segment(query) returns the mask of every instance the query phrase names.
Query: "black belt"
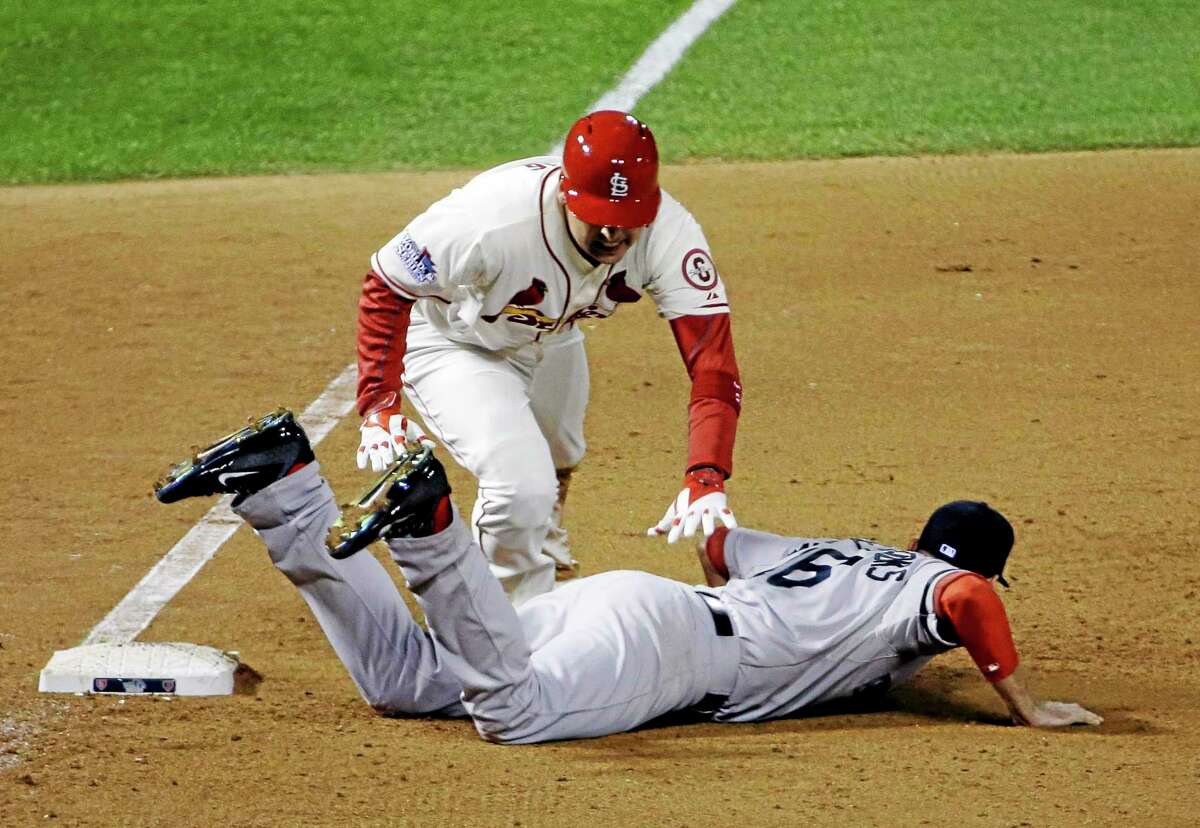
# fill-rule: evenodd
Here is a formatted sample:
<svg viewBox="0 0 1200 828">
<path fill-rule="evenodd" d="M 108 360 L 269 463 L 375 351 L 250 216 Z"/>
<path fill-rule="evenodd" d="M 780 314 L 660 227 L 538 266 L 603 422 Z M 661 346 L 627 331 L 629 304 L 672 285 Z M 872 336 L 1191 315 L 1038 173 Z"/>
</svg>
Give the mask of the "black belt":
<svg viewBox="0 0 1200 828">
<path fill-rule="evenodd" d="M 733 626 L 728 612 L 717 597 L 706 593 L 697 591 L 698 595 L 703 599 L 712 617 L 716 633 L 720 637 L 730 637 L 734 635 Z"/>
<path fill-rule="evenodd" d="M 710 717 L 726 704 L 729 698 L 728 695 L 708 693 L 701 700 L 690 708 L 691 711 L 701 716 Z"/>
<path fill-rule="evenodd" d="M 702 598 L 712 617 L 715 631 L 718 637 L 732 637 L 734 633 L 733 627 L 729 614 L 717 597 L 700 591 L 696 593 Z M 697 703 L 689 709 L 700 716 L 710 717 L 726 704 L 729 698 L 727 694 L 708 693 Z"/>
</svg>

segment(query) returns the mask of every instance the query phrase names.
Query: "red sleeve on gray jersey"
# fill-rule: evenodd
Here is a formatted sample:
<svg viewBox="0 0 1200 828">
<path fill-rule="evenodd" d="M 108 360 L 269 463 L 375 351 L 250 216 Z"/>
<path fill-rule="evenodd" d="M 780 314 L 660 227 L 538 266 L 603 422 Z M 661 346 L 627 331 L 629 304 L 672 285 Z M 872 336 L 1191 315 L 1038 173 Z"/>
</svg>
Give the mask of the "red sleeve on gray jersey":
<svg viewBox="0 0 1200 828">
<path fill-rule="evenodd" d="M 395 294 L 375 272 L 369 272 L 364 279 L 359 305 L 357 336 L 358 377 L 357 394 L 357 408 L 360 415 L 364 415 L 390 399 L 393 403 L 399 400 L 407 333 L 413 303 Z"/>
<path fill-rule="evenodd" d="M 724 548 L 729 529 L 723 526 L 718 526 L 705 542 L 705 550 L 707 558 L 713 567 L 722 577 L 729 578 L 730 574 L 726 561 Z"/>
<path fill-rule="evenodd" d="M 966 572 L 949 575 L 938 586 L 934 601 L 935 615 L 950 622 L 957 636 L 987 680 L 993 682 L 1006 678 L 1014 672 L 1018 663 L 1018 657 L 1004 606 L 991 584 L 981 576 Z"/>
<path fill-rule="evenodd" d="M 729 313 L 707 316 L 682 316 L 669 321 L 692 384 L 689 412 L 689 448 L 687 470 L 703 466 L 713 466 L 729 477 L 732 473 L 733 450 L 742 397 L 742 388 L 733 346 Z"/>
</svg>

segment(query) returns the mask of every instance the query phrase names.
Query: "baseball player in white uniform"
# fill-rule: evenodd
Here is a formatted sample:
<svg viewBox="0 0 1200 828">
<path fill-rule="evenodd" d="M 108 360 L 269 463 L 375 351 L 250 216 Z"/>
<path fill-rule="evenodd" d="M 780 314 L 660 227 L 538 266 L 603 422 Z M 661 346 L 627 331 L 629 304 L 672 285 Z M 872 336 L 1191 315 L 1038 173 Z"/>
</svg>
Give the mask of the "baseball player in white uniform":
<svg viewBox="0 0 1200 828">
<path fill-rule="evenodd" d="M 964 645 L 1020 725 L 1100 724 L 1102 718 L 1074 703 L 1035 702 L 1015 675 L 1017 656 L 1004 608 L 995 590 L 1014 538 L 1009 522 L 983 502 L 957 501 L 936 510 L 910 552 L 859 539 L 788 538 L 744 529 L 716 529 L 699 550 L 707 585 L 694 586 L 642 572 L 615 571 L 578 579 L 513 608 L 452 503 L 444 471 L 428 447 L 406 454 L 375 485 L 366 516 L 346 528 L 303 433 L 284 410 L 219 442 L 171 471 L 155 490 L 162 502 L 222 492 L 238 492 L 233 508 L 261 535 L 277 568 L 296 585 L 369 705 L 388 714 L 470 716 L 482 738 L 503 744 L 599 736 L 628 730 L 665 714 L 683 711 L 724 723 L 783 717 L 820 703 L 879 691 L 908 679 L 937 654 Z M 427 617 L 428 632 L 415 623 L 397 589 L 375 557 L 358 551 L 382 536 Z"/>
<path fill-rule="evenodd" d="M 471 522 L 479 543 L 514 605 L 553 588 L 557 568 L 574 566 L 560 518 L 570 476 L 585 452 L 583 425 L 590 381 L 579 322 L 609 317 L 621 306 L 649 297 L 672 328 L 691 381 L 688 452 L 683 486 L 651 533 L 667 535 L 668 540 L 737 524 L 725 497 L 742 394 L 729 325 L 729 303 L 702 230 L 687 210 L 657 185 L 658 155 L 653 135 L 645 125 L 626 113 L 600 110 L 579 120 L 568 133 L 563 156 L 524 158 L 484 172 L 430 207 L 373 255 L 360 302 L 358 408 L 363 417 L 357 465 L 382 471 L 406 442 L 424 438 L 419 429 L 401 413 L 401 393 L 451 455 L 477 478 L 480 487 Z"/>
</svg>

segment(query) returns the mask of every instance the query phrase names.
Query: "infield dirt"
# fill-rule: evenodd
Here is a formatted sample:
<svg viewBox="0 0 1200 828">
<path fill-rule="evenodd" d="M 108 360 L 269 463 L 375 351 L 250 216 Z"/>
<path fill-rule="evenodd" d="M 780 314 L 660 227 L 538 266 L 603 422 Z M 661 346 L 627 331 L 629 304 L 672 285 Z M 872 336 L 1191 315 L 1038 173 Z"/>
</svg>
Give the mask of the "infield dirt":
<svg viewBox="0 0 1200 828">
<path fill-rule="evenodd" d="M 1200 151 L 1171 151 L 683 166 L 664 170 L 665 184 L 703 223 L 732 297 L 736 346 L 746 390 L 730 498 L 743 525 L 790 534 L 869 537 L 905 545 L 934 506 L 956 497 L 986 498 L 1012 517 L 1018 533 L 1006 598 L 1028 682 L 1039 696 L 1079 701 L 1107 718 L 1101 728 L 1049 733 L 1006 726 L 1001 705 L 961 652 L 946 655 L 881 708 L 751 725 L 692 724 L 528 749 L 483 744 L 467 722 L 380 719 L 364 705 L 294 589 L 273 569 L 256 538 L 244 527 L 158 617 L 141 640 L 190 641 L 237 651 L 262 678 L 230 698 L 183 699 L 46 696 L 36 692 L 38 673 L 54 650 L 76 645 L 211 505 L 195 501 L 164 508 L 150 496 L 151 481 L 190 449 L 281 403 L 302 410 L 353 358 L 357 293 L 370 253 L 467 173 L 206 180 L 0 190 L 0 273 L 5 309 L 0 404 L 0 520 L 8 535 L 0 577 L 0 825 L 282 825 L 1196 825 L 1200 808 L 1200 567 L 1197 562 L 1200 467 Z M 679 485 L 688 386 L 669 331 L 645 301 L 588 330 L 593 382 L 588 456 L 573 483 L 567 518 L 584 574 L 630 567 L 699 582 L 690 549 L 642 537 Z M 318 448 L 328 480 L 346 498 L 365 482 L 352 463 L 358 423 L 349 417 Z M 457 502 L 469 505 L 474 486 L 456 469 Z"/>
</svg>

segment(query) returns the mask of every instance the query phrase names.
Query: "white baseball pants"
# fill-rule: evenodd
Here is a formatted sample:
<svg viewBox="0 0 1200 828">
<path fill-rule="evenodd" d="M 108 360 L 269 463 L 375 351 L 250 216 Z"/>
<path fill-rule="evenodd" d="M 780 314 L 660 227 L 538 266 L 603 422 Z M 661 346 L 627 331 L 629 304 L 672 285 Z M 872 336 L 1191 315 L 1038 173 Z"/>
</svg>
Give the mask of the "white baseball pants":
<svg viewBox="0 0 1200 828">
<path fill-rule="evenodd" d="M 393 583 L 373 556 L 365 551 L 340 562 L 329 557 L 323 541 L 336 512 L 332 496 L 315 463 L 245 500 L 237 510 L 265 539 L 272 561 L 297 586 L 367 702 L 382 712 L 471 716 L 481 737 L 499 743 L 525 743 L 603 735 L 628 730 L 667 713 L 688 708 L 712 696 L 726 696 L 733 690 L 740 656 L 736 637 L 716 624 L 707 604 L 691 586 L 642 572 L 612 572 L 573 581 L 514 609 L 465 525 L 457 516 L 452 526 L 432 538 L 391 540 L 387 543 L 426 615 L 431 635 L 416 625 Z"/>
<path fill-rule="evenodd" d="M 582 333 L 577 331 L 507 352 L 495 352 L 451 341 L 418 315 L 414 315 L 408 335 L 404 377 L 405 393 L 433 435 L 479 482 L 478 496 L 472 514 L 472 525 L 479 543 L 514 605 L 554 588 L 555 562 L 542 551 L 558 491 L 556 469 L 569 470 L 579 463 L 586 449 L 583 426 L 590 385 Z"/>
</svg>

